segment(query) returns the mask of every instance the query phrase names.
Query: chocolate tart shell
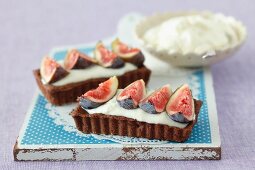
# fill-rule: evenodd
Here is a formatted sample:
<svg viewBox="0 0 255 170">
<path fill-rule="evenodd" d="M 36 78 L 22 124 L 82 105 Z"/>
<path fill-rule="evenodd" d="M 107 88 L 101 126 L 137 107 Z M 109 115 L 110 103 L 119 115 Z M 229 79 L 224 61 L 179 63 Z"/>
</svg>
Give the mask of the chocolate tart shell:
<svg viewBox="0 0 255 170">
<path fill-rule="evenodd" d="M 55 105 L 61 105 L 76 101 L 77 97 L 80 96 L 86 92 L 86 91 L 97 88 L 99 83 L 100 84 L 110 78 L 109 77 L 103 78 L 99 78 L 91 79 L 80 82 L 67 84 L 67 85 L 60 86 L 56 86 L 49 84 L 43 84 L 41 80 L 40 70 L 38 69 L 37 69 L 33 71 L 33 73 L 40 90 L 49 102 Z M 140 67 L 135 70 L 127 72 L 125 74 L 118 76 L 117 77 L 119 81 L 119 88 L 124 88 L 135 80 L 142 79 L 144 80 L 146 84 L 148 83 L 151 72 L 149 69 L 144 66 Z"/>
<path fill-rule="evenodd" d="M 107 115 L 100 113 L 89 114 L 86 110 L 82 109 L 78 104 L 77 108 L 72 111 L 71 114 L 74 119 L 77 129 L 82 132 L 87 134 L 91 133 L 96 134 L 117 135 L 121 136 L 136 137 L 151 139 L 167 140 L 172 141 L 178 142 L 182 142 L 186 141 L 189 137 L 193 128 L 197 121 L 200 109 L 202 105 L 202 101 L 194 99 L 195 105 L 195 119 L 188 124 L 185 128 L 181 128 L 160 124 L 154 124 L 143 122 L 138 121 L 134 119 L 121 116 L 117 116 Z"/>
</svg>

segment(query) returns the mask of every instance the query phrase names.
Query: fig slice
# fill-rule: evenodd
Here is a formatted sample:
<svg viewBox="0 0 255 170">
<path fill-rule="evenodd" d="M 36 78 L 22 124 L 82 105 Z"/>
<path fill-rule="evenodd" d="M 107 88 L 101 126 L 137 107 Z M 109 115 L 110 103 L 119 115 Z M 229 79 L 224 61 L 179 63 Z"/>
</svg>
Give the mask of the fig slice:
<svg viewBox="0 0 255 170">
<path fill-rule="evenodd" d="M 124 61 L 114 53 L 109 50 L 105 47 L 101 41 L 99 42 L 98 42 L 94 51 L 94 53 L 95 57 L 100 65 L 104 67 L 111 68 L 119 68 L 124 66 Z"/>
<path fill-rule="evenodd" d="M 157 114 L 163 112 L 165 109 L 166 105 L 169 100 L 172 93 L 171 88 L 170 90 L 170 85 L 165 85 L 159 89 L 155 91 L 147 97 L 142 100 L 139 105 L 140 108 L 146 112 L 153 114 Z"/>
<path fill-rule="evenodd" d="M 115 53 L 126 62 L 129 62 L 139 67 L 142 66 L 145 59 L 143 54 L 140 49 L 136 48 L 132 48 L 128 46 L 122 42 L 117 38 L 112 42 L 112 49 L 114 53 Z"/>
<path fill-rule="evenodd" d="M 46 56 L 47 57 L 44 57 L 41 63 L 40 72 L 40 74 L 44 82 L 47 84 L 53 83 L 65 77 L 68 73 L 63 67 L 50 57 Z"/>
<path fill-rule="evenodd" d="M 82 53 L 76 49 L 69 50 L 65 58 L 64 62 L 64 66 L 67 70 L 76 69 L 84 69 L 92 65 L 97 63 L 98 62 L 94 59 L 90 57 L 83 53 Z"/>
<path fill-rule="evenodd" d="M 126 109 L 133 109 L 137 108 L 140 101 L 144 98 L 146 94 L 145 83 L 142 79 L 141 79 L 134 82 L 129 85 L 119 93 L 117 97 L 117 101 L 121 107 L 125 108 Z"/>
<path fill-rule="evenodd" d="M 99 86 L 95 89 L 88 91 L 84 94 L 78 98 L 79 103 L 83 109 L 92 109 L 97 107 L 103 104 L 109 100 L 116 94 L 118 87 L 118 80 L 116 76 L 115 76 L 113 77 L 112 77 L 106 81 L 99 84 Z"/>
<path fill-rule="evenodd" d="M 184 84 L 175 91 L 170 98 L 166 106 L 166 110 L 171 119 L 178 122 L 185 123 L 192 121 L 194 117 L 194 100 L 192 96 L 192 93 L 188 85 L 186 84 Z"/>
</svg>

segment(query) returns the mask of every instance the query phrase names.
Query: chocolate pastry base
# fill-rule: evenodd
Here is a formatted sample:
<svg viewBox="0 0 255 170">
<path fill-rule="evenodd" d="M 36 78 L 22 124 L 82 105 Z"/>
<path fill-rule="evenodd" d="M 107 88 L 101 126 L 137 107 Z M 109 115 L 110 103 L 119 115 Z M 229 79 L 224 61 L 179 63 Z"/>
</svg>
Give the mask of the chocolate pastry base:
<svg viewBox="0 0 255 170">
<path fill-rule="evenodd" d="M 197 121 L 199 112 L 202 105 L 202 101 L 196 100 L 194 98 L 195 106 L 195 119 L 188 124 L 185 128 L 180 128 L 166 125 L 158 124 L 154 124 L 143 122 L 138 121 L 134 119 L 121 116 L 117 116 L 107 115 L 100 113 L 90 114 L 85 110 L 78 105 L 77 108 L 72 111 L 71 114 L 74 119 L 77 129 L 82 132 L 87 134 L 92 133 L 97 134 L 116 135 L 123 136 L 136 137 L 152 139 L 166 140 L 178 142 L 182 142 L 186 141 L 189 137 L 193 128 Z"/>
<path fill-rule="evenodd" d="M 100 84 L 110 78 L 109 77 L 103 78 L 98 78 L 86 80 L 81 82 L 73 83 L 61 86 L 56 86 L 49 84 L 43 84 L 41 80 L 41 77 L 39 69 L 37 69 L 33 71 L 34 76 L 39 87 L 41 91 L 46 98 L 49 102 L 55 105 L 61 105 L 72 102 L 75 102 L 78 96 L 80 96 L 86 92 L 86 91 L 97 88 L 99 83 Z M 119 88 L 124 88 L 128 85 L 134 81 L 139 79 L 143 79 L 146 84 L 148 83 L 151 71 L 147 68 L 144 66 L 140 67 L 135 70 L 127 72 L 123 75 L 117 76 L 119 81 Z"/>
</svg>

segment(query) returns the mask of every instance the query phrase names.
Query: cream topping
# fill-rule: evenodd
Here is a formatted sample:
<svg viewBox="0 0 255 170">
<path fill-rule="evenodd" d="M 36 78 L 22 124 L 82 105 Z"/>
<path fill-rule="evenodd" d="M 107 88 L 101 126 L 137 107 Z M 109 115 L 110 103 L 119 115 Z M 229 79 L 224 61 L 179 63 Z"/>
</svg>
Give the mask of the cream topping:
<svg viewBox="0 0 255 170">
<path fill-rule="evenodd" d="M 125 117 L 134 119 L 138 121 L 150 123 L 155 124 L 160 124 L 177 127 L 182 128 L 186 127 L 188 123 L 181 123 L 174 121 L 170 118 L 166 112 L 164 112 L 157 114 L 151 114 L 146 112 L 139 108 L 135 109 L 130 109 L 130 110 L 120 107 L 116 99 L 116 94 L 113 98 L 106 103 L 96 108 L 92 109 L 86 109 L 86 111 L 90 114 L 101 113 L 106 115 L 119 116 L 123 116 Z"/>
<path fill-rule="evenodd" d="M 130 71 L 136 70 L 138 68 L 134 65 L 126 62 L 124 66 L 120 68 L 112 69 L 114 68 L 106 68 L 98 65 L 94 65 L 89 67 L 85 69 L 76 69 L 70 70 L 68 75 L 65 77 L 52 84 L 52 85 L 56 86 L 60 86 L 68 84 L 73 83 L 84 81 L 89 79 L 96 78 L 107 77 L 118 76 Z M 63 61 L 58 61 L 58 62 L 62 67 L 63 65 Z"/>
<path fill-rule="evenodd" d="M 169 54 L 173 54 L 180 53 L 184 54 L 191 53 L 201 54 L 212 51 L 217 50 L 223 50 L 234 46 L 238 44 L 242 39 L 241 32 L 245 29 L 241 23 L 237 21 L 232 17 L 227 17 L 221 14 L 214 14 L 209 12 L 205 12 L 200 14 L 194 14 L 179 16 L 172 17 L 153 27 L 147 30 L 144 35 L 143 38 L 149 45 L 159 51 L 168 51 Z"/>
</svg>

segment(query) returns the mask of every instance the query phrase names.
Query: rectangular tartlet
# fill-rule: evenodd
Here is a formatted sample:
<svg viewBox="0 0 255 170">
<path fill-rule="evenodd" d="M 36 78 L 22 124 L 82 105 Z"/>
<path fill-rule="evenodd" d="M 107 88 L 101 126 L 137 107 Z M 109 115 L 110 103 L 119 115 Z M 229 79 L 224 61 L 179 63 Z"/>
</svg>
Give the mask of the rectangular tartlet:
<svg viewBox="0 0 255 170">
<path fill-rule="evenodd" d="M 47 100 L 51 103 L 55 105 L 61 105 L 72 102 L 75 102 L 78 96 L 80 96 L 86 92 L 87 91 L 96 88 L 101 83 L 107 80 L 110 77 L 90 79 L 80 82 L 59 86 L 55 86 L 50 84 L 43 84 L 41 80 L 40 70 L 38 69 L 37 69 L 33 71 L 34 76 L 39 87 L 41 91 Z M 118 76 L 117 77 L 119 81 L 119 87 L 122 88 L 126 87 L 128 85 L 132 82 L 139 79 L 143 79 L 146 84 L 148 83 L 151 71 L 147 68 L 145 66 L 141 66 L 143 67 L 140 67 L 135 70 L 127 72 L 125 74 Z"/>
<path fill-rule="evenodd" d="M 116 135 L 123 136 L 136 137 L 152 139 L 166 140 L 178 142 L 183 142 L 188 139 L 191 133 L 192 129 L 196 123 L 198 118 L 199 112 L 202 105 L 202 101 L 194 99 L 195 107 L 195 119 L 189 123 L 185 128 L 181 128 L 160 124 L 154 124 L 143 122 L 138 121 L 134 119 L 121 116 L 117 116 L 107 115 L 100 113 L 89 114 L 86 110 L 83 109 L 78 105 L 76 109 L 73 110 L 71 114 L 74 119 L 77 129 L 82 132 L 87 134 L 92 133 L 97 134 Z"/>
</svg>

